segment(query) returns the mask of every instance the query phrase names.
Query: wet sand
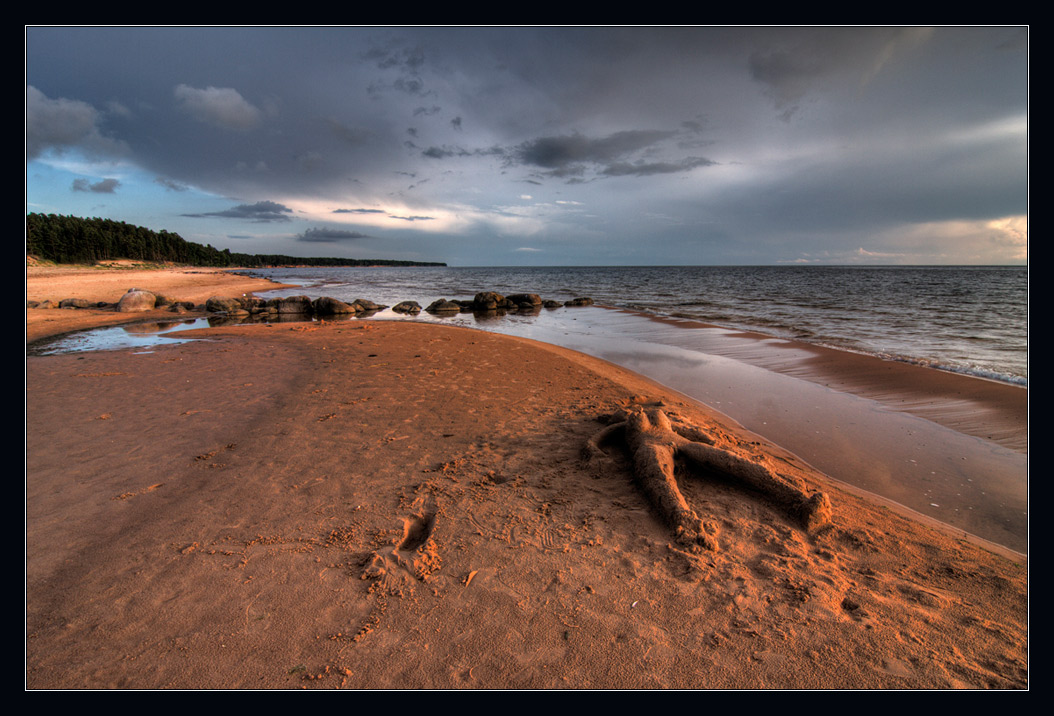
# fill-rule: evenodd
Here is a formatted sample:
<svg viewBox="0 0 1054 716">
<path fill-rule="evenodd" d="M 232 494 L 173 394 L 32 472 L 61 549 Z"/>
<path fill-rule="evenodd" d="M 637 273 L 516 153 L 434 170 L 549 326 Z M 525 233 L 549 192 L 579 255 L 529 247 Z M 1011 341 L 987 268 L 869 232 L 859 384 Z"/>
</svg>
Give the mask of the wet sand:
<svg viewBox="0 0 1054 716">
<path fill-rule="evenodd" d="M 138 354 L 125 351 L 27 358 L 27 685 L 31 688 L 380 688 L 669 688 L 733 687 L 1018 688 L 1027 685 L 1027 570 L 1022 559 L 1007 559 L 845 491 L 795 457 L 704 406 L 603 360 L 520 339 L 422 323 L 357 322 L 234 327 L 199 332 L 206 339 Z M 678 481 L 690 504 L 719 527 L 719 551 L 685 551 L 634 485 L 632 464 L 616 442 L 598 462 L 583 462 L 580 447 L 604 425 L 596 418 L 626 405 L 661 403 L 720 442 L 829 493 L 835 511 L 830 527 L 807 534 L 767 499 L 718 476 L 678 467 Z"/>
<path fill-rule="evenodd" d="M 577 312 L 543 312 L 538 316 L 479 319 L 474 323 L 489 330 L 519 334 L 593 355 L 640 373 L 723 412 L 747 428 L 788 449 L 834 479 L 879 496 L 897 508 L 937 522 L 1022 554 L 1028 551 L 1027 438 L 1027 389 L 992 381 L 686 321 L 664 319 L 618 310 L 589 309 Z"/>
<path fill-rule="evenodd" d="M 835 390 L 871 398 L 896 409 L 914 414 L 954 430 L 995 442 L 1012 450 L 1027 453 L 1028 423 L 1028 402 L 1025 388 L 1004 383 L 903 362 L 877 359 L 871 356 L 779 339 L 746 331 L 732 331 L 693 321 L 679 320 L 662 320 L 664 324 L 686 329 L 693 334 L 692 342 L 700 351 L 731 358 L 769 370 L 815 382 Z"/>
</svg>

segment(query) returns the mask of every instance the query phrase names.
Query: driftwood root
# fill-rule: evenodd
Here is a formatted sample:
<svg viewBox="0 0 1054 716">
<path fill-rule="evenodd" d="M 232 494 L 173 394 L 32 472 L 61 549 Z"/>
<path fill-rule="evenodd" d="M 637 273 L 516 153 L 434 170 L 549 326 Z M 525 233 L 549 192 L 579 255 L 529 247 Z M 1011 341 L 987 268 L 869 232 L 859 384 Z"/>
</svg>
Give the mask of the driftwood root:
<svg viewBox="0 0 1054 716">
<path fill-rule="evenodd" d="M 700 429 L 681 422 L 674 423 L 663 410 L 638 408 L 605 428 L 588 440 L 582 451 L 584 459 L 591 460 L 603 455 L 602 444 L 620 436 L 632 453 L 635 482 L 652 505 L 674 531 L 677 542 L 685 546 L 717 551 L 717 523 L 702 520 L 686 501 L 676 482 L 674 464 L 678 457 L 704 469 L 716 471 L 769 498 L 808 532 L 813 532 L 830 523 L 832 504 L 824 492 L 809 493 L 797 480 L 776 472 L 750 458 L 716 446 L 713 439 Z"/>
</svg>

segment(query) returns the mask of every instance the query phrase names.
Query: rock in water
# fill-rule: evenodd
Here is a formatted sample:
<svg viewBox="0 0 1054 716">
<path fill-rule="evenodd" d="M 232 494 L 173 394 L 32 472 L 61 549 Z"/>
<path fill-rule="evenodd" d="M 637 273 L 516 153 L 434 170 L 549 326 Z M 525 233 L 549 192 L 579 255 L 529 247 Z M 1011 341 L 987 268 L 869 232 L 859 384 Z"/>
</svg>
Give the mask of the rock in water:
<svg viewBox="0 0 1054 716">
<path fill-rule="evenodd" d="M 425 310 L 427 313 L 458 313 L 461 309 L 461 305 L 443 298 L 444 299 L 438 299 L 429 305 Z"/>
<path fill-rule="evenodd" d="M 356 313 L 359 309 L 355 305 L 350 305 L 334 298 L 323 296 L 316 299 L 312 304 L 315 313 L 319 315 L 331 315 Z"/>
<path fill-rule="evenodd" d="M 310 315 L 312 312 L 312 303 L 310 298 L 303 295 L 271 299 L 267 302 L 267 306 L 276 308 L 278 314 L 306 314 Z"/>
<path fill-rule="evenodd" d="M 212 313 L 231 313 L 240 311 L 244 311 L 242 304 L 237 298 L 229 298 L 218 296 L 213 296 L 208 299 L 206 303 L 206 311 Z"/>
</svg>

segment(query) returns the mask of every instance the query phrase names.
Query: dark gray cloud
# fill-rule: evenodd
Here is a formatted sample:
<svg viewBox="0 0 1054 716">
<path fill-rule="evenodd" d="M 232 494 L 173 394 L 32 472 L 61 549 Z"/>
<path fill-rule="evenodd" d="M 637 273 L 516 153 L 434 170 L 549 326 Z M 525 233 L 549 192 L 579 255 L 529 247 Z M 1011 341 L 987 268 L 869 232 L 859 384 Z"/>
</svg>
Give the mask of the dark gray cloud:
<svg viewBox="0 0 1054 716">
<path fill-rule="evenodd" d="M 523 143 L 516 148 L 514 155 L 520 162 L 548 169 L 562 169 L 575 164 L 605 164 L 654 145 L 659 141 L 672 136 L 673 132 L 652 130 L 631 130 L 614 133 L 600 138 L 590 138 L 580 134 L 542 137 Z"/>
<path fill-rule="evenodd" d="M 376 132 L 368 128 L 350 126 L 331 118 L 326 120 L 329 127 L 335 136 L 352 146 L 359 146 L 377 138 Z"/>
<path fill-rule="evenodd" d="M 314 228 L 306 230 L 296 236 L 296 241 L 313 242 L 338 242 L 368 238 L 372 238 L 370 236 L 356 231 L 327 228 Z"/>
<path fill-rule="evenodd" d="M 656 162 L 614 163 L 605 167 L 602 172 L 605 176 L 648 176 L 660 174 L 668 174 L 689 171 L 699 167 L 715 165 L 715 161 L 700 157 L 689 157 L 675 162 Z"/>
<path fill-rule="evenodd" d="M 387 213 L 383 210 L 379 209 L 357 208 L 353 209 L 339 208 L 341 209 L 334 209 L 332 213 L 366 214 L 382 214 Z"/>
<path fill-rule="evenodd" d="M 252 204 L 242 204 L 223 211 L 213 212 L 183 214 L 183 216 L 197 218 L 215 217 L 220 218 L 245 220 L 256 223 L 285 222 L 292 220 L 287 214 L 293 213 L 291 209 L 281 204 L 271 201 L 262 201 Z"/>
<path fill-rule="evenodd" d="M 375 48 L 363 54 L 365 59 L 375 63 L 378 69 L 395 72 L 395 78 L 389 81 L 377 80 L 371 83 L 369 87 L 370 94 L 378 95 L 389 88 L 409 95 L 422 97 L 435 94 L 425 88 L 425 83 L 420 74 L 425 64 L 425 55 L 422 47 L 415 46 L 408 48 Z"/>
<path fill-rule="evenodd" d="M 171 191 L 183 192 L 188 190 L 187 185 L 164 177 L 156 177 L 153 182 Z"/>
<path fill-rule="evenodd" d="M 499 147 L 468 149 L 458 146 L 445 145 L 441 147 L 433 146 L 421 152 L 423 156 L 433 159 L 444 159 L 452 157 L 472 157 L 505 156 L 507 151 Z"/>
<path fill-rule="evenodd" d="M 592 138 L 579 134 L 538 138 L 521 144 L 508 153 L 517 163 L 545 168 L 544 176 L 569 179 L 573 183 L 584 181 L 587 174 L 606 177 L 634 176 L 643 177 L 684 172 L 718 163 L 711 159 L 695 156 L 658 160 L 653 157 L 669 149 L 664 145 L 678 133 L 666 130 L 627 130 L 596 138 Z M 683 149 L 684 142 L 677 142 L 671 148 Z"/>
<path fill-rule="evenodd" d="M 472 152 L 463 148 L 450 146 L 440 147 L 433 146 L 422 151 L 423 156 L 434 159 L 443 159 L 451 157 L 467 157 L 472 155 Z"/>
<path fill-rule="evenodd" d="M 928 39 L 933 34 L 930 28 L 834 28 L 805 29 L 795 36 L 770 33 L 764 42 L 765 48 L 753 51 L 748 59 L 751 78 L 765 86 L 785 121 L 798 110 L 798 104 L 807 94 L 824 84 L 844 82 L 859 87 L 880 73 L 887 64 Z"/>
<path fill-rule="evenodd" d="M 716 164 L 714 160 L 693 156 L 657 161 L 642 158 L 664 151 L 666 141 L 677 136 L 677 132 L 669 130 L 627 130 L 600 137 L 589 137 L 578 133 L 569 135 L 539 137 L 509 148 L 494 147 L 483 149 L 469 149 L 456 145 L 432 146 L 422 152 L 423 156 L 433 159 L 459 158 L 493 156 L 503 158 L 508 165 L 521 165 L 543 168 L 545 176 L 557 178 L 583 178 L 588 172 L 600 176 L 649 176 L 689 171 L 696 168 Z M 698 146 L 707 142 L 697 140 L 679 145 Z"/>
<path fill-rule="evenodd" d="M 94 183 L 84 178 L 78 178 L 73 181 L 71 188 L 74 191 L 81 192 L 104 193 L 115 193 L 117 188 L 121 183 L 119 180 L 111 178 L 104 179 Z"/>
<path fill-rule="evenodd" d="M 421 221 L 428 221 L 435 220 L 435 217 L 427 216 L 402 216 L 389 214 L 388 218 L 396 219 L 410 222 Z"/>
<path fill-rule="evenodd" d="M 365 58 L 374 62 L 379 69 L 394 69 L 411 74 L 417 74 L 425 62 L 424 50 L 419 46 L 408 48 L 374 48 L 363 54 Z"/>
</svg>

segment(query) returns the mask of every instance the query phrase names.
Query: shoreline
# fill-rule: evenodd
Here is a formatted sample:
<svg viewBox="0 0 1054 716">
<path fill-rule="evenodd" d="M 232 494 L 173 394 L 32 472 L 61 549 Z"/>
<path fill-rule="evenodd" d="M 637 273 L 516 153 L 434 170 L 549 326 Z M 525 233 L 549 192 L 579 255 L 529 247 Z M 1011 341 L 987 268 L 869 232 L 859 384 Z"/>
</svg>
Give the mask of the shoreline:
<svg viewBox="0 0 1054 716">
<path fill-rule="evenodd" d="M 1027 390 L 972 377 L 740 331 L 619 309 L 606 309 L 596 313 L 541 314 L 533 319 L 528 335 L 608 360 L 657 380 L 661 384 L 723 412 L 751 431 L 781 445 L 840 482 L 877 497 L 912 515 L 961 531 L 986 544 L 1022 555 L 1028 551 L 1027 492 Z M 118 318 L 122 314 L 100 313 L 106 319 L 123 322 L 178 320 L 163 311 Z M 505 322 L 463 317 L 457 322 L 474 321 L 501 334 Z M 88 311 L 38 311 L 53 319 L 56 314 L 72 317 Z M 611 345 L 588 334 L 622 336 Z M 425 323 L 449 324 L 450 318 L 422 317 Z M 621 315 L 643 319 L 629 324 L 616 318 Z M 881 405 L 888 414 L 876 413 L 871 405 Z M 691 348 L 686 352 L 675 347 L 680 343 Z M 269 289 L 275 285 L 256 277 Z M 1002 446 L 994 452 L 984 444 Z M 986 441 L 974 444 L 967 436 Z M 510 323 L 508 333 L 519 336 Z M 907 416 L 924 419 L 914 423 Z"/>
<path fill-rule="evenodd" d="M 608 309 L 585 309 L 579 313 L 545 312 L 531 318 L 529 328 L 520 329 L 508 320 L 479 317 L 417 319 L 429 323 L 473 325 L 504 335 L 522 335 L 601 358 L 643 375 L 727 415 L 746 428 L 791 451 L 831 477 L 937 521 L 1020 553 L 1028 551 L 1027 446 L 1027 392 L 1009 385 L 828 349 L 819 368 L 840 367 L 839 358 L 851 359 L 841 375 L 854 378 L 858 385 L 836 384 L 830 373 L 816 367 L 814 346 L 729 329 L 672 324 L 645 314 Z M 912 393 L 913 385 L 930 393 Z M 400 322 L 408 318 L 379 316 Z M 927 388 L 935 380 L 938 390 Z"/>
<path fill-rule="evenodd" d="M 611 310 L 640 316 L 687 331 L 695 329 L 718 329 L 719 335 L 706 336 L 704 331 L 696 331 L 695 342 L 699 350 L 802 379 L 836 390 L 870 398 L 960 432 L 989 440 L 1013 450 L 1027 453 L 1028 387 L 1005 381 L 857 352 L 775 337 L 761 332 L 730 328 L 687 319 L 676 319 L 613 307 L 603 307 Z"/>
<path fill-rule="evenodd" d="M 232 326 L 189 331 L 190 341 L 142 353 L 111 351 L 27 358 L 26 549 L 27 688 L 1028 688 L 1028 562 L 929 526 L 817 472 L 797 456 L 704 404 L 601 358 L 520 337 L 418 322 L 350 321 Z M 715 526 L 717 550 L 686 550 L 634 484 L 632 459 L 615 440 L 588 462 L 580 454 L 608 413 L 632 406 L 663 407 L 717 442 L 830 495 L 832 523 L 810 533 L 766 498 L 725 478 L 683 466 L 675 478 L 689 505 Z"/>
</svg>

